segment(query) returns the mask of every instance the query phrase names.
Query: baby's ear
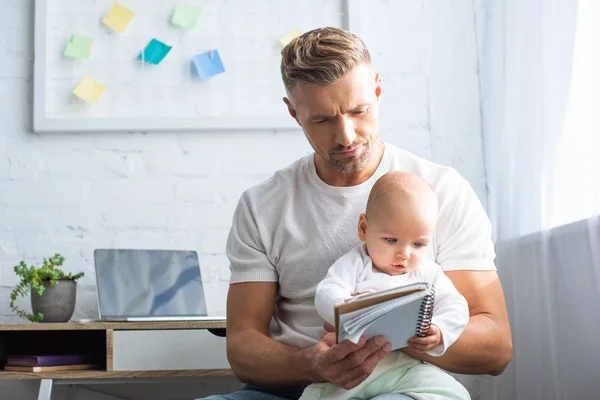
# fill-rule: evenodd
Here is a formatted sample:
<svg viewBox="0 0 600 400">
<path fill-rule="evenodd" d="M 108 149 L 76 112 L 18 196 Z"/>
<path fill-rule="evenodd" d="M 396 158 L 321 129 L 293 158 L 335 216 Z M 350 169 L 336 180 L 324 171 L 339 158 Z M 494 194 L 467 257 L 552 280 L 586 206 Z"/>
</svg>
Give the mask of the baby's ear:
<svg viewBox="0 0 600 400">
<path fill-rule="evenodd" d="M 367 241 L 366 240 L 367 223 L 367 219 L 366 214 L 362 213 L 359 218 L 358 227 L 358 231 L 359 239 L 363 242 Z"/>
</svg>

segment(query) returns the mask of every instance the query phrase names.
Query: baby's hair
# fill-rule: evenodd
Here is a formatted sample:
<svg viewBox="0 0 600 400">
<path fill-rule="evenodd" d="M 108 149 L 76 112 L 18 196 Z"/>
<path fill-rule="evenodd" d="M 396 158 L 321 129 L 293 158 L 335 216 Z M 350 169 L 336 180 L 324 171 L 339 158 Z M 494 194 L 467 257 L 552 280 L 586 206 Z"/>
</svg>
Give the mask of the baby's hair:
<svg viewBox="0 0 600 400">
<path fill-rule="evenodd" d="M 367 217 L 390 195 L 411 199 L 418 203 L 423 202 L 425 205 L 425 200 L 429 198 L 435 201 L 436 211 L 437 209 L 437 198 L 431 186 L 422 178 L 415 174 L 401 171 L 393 171 L 385 174 L 378 179 L 371 190 L 368 200 L 366 210 Z"/>
</svg>

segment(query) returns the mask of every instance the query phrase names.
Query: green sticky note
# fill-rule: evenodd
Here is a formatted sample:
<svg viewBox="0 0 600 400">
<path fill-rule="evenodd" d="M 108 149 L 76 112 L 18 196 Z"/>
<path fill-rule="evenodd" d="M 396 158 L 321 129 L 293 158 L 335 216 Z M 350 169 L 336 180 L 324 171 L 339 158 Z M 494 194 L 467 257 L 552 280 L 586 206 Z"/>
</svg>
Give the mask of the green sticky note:
<svg viewBox="0 0 600 400">
<path fill-rule="evenodd" d="M 94 38 L 90 37 L 72 34 L 68 42 L 64 52 L 65 56 L 76 59 L 87 59 L 90 57 L 92 42 L 93 44 Z"/>
<path fill-rule="evenodd" d="M 200 13 L 200 9 L 199 7 L 183 4 L 181 4 L 176 7 L 171 19 L 171 24 L 185 29 L 193 29 L 196 25 Z"/>
</svg>

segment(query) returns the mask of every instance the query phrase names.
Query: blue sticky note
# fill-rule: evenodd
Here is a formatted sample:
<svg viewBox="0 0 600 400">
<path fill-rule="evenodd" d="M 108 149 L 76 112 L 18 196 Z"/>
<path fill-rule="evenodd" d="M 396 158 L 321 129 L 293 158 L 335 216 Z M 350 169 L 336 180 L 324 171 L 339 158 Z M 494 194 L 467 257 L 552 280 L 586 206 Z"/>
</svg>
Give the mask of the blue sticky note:
<svg viewBox="0 0 600 400">
<path fill-rule="evenodd" d="M 217 49 L 206 52 L 197 54 L 193 56 L 192 61 L 194 67 L 195 75 L 201 79 L 205 79 L 214 75 L 225 72 L 225 69 Z"/>
<path fill-rule="evenodd" d="M 152 64 L 159 64 L 169 52 L 173 46 L 169 46 L 162 42 L 156 39 L 152 39 L 145 48 L 142 53 L 138 55 L 137 59 Z"/>
</svg>

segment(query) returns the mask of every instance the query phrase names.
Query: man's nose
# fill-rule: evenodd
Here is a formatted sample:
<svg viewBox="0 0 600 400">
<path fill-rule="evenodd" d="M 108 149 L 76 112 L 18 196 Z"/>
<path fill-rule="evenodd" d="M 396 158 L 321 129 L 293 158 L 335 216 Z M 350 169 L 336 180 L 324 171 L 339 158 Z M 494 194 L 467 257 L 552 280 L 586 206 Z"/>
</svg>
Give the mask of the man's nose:
<svg viewBox="0 0 600 400">
<path fill-rule="evenodd" d="M 350 118 L 343 116 L 340 120 L 336 135 L 336 143 L 345 147 L 349 146 L 353 143 L 356 138 L 356 134 L 354 125 L 354 121 Z"/>
</svg>

